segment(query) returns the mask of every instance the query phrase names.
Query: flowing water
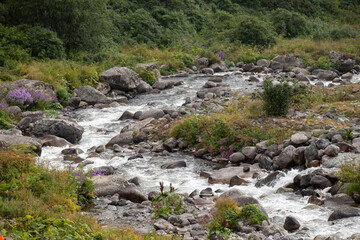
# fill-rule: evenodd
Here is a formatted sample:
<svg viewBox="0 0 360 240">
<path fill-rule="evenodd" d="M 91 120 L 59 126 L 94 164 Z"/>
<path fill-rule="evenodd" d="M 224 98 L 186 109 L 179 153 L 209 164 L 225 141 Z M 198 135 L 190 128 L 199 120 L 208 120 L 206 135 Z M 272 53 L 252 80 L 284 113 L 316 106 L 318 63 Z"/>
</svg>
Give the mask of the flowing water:
<svg viewBox="0 0 360 240">
<path fill-rule="evenodd" d="M 143 154 L 144 158 L 127 161 L 128 157 L 134 154 L 133 150 L 123 148 L 122 156 L 111 159 L 111 155 L 101 158 L 91 158 L 94 163 L 86 166 L 87 169 L 103 166 L 112 166 L 116 168 L 118 173 L 123 175 L 127 179 L 139 177 L 141 181 L 141 190 L 146 193 L 158 189 L 158 182 L 164 182 L 167 187 L 171 182 L 181 193 L 190 193 L 194 190 L 209 187 L 208 180 L 199 176 L 199 171 L 214 171 L 214 164 L 205 160 L 196 159 L 192 156 L 181 153 L 174 153 L 169 156 L 155 156 L 151 153 Z M 85 130 L 82 139 L 79 144 L 74 146 L 84 150 L 83 157 L 86 157 L 86 151 L 93 146 L 105 145 L 110 139 L 120 133 L 121 129 L 134 120 L 118 121 L 119 117 L 127 110 L 131 112 L 142 111 L 153 108 L 178 107 L 184 103 L 186 97 L 195 98 L 197 90 L 208 80 L 208 76 L 198 75 L 191 75 L 187 77 L 174 79 L 185 83 L 175 88 L 163 91 L 159 94 L 141 95 L 131 100 L 125 105 L 112 108 L 100 109 L 83 109 L 75 111 L 74 116 Z M 317 235 L 328 235 L 340 232 L 342 239 L 360 232 L 360 217 L 340 220 L 333 222 L 326 221 L 333 210 L 322 207 L 307 204 L 308 198 L 299 196 L 292 193 L 276 193 L 277 189 L 292 181 L 298 173 L 297 169 L 286 173 L 285 177 L 281 178 L 274 187 L 255 188 L 255 179 L 247 186 L 234 186 L 245 193 L 258 199 L 274 222 L 283 225 L 286 216 L 292 215 L 299 220 L 304 239 L 312 239 Z M 245 81 L 250 77 L 231 73 L 225 73 L 223 83 L 228 84 L 231 89 L 241 92 L 251 92 L 257 88 L 256 84 Z M 49 147 L 43 149 L 42 161 L 47 161 L 53 166 L 59 168 L 66 166 L 60 153 L 63 148 Z M 186 168 L 164 170 L 159 167 L 164 163 L 171 160 L 184 160 L 188 163 Z M 210 186 L 215 190 L 220 189 L 224 191 L 230 188 L 226 185 L 216 184 Z M 352 81 L 360 81 L 359 75 Z M 258 76 L 263 80 L 264 75 Z"/>
</svg>

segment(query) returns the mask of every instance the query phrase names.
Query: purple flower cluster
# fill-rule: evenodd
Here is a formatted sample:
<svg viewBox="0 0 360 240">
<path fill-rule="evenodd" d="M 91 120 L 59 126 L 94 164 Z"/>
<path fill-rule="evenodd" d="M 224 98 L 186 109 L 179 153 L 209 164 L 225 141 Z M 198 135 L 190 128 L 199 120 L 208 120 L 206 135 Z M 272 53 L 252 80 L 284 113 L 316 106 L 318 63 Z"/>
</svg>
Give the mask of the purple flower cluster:
<svg viewBox="0 0 360 240">
<path fill-rule="evenodd" d="M 8 91 L 4 91 L 1 96 L 4 96 L 1 98 L 5 99 L 8 104 L 18 106 L 23 109 L 33 108 L 37 109 L 35 108 L 41 107 L 48 103 L 57 102 L 57 98 L 52 99 L 48 96 L 44 94 L 40 91 L 23 89 L 24 88 L 20 88 L 16 89 L 12 89 Z"/>
<path fill-rule="evenodd" d="M 1 103 L 0 101 L 0 110 L 8 111 L 9 107 L 9 106 L 6 102 L 2 101 Z"/>
<path fill-rule="evenodd" d="M 218 55 L 222 62 L 223 61 L 226 59 L 226 54 L 222 51 L 220 51 L 216 53 L 218 54 Z"/>
<path fill-rule="evenodd" d="M 27 91 L 24 89 L 14 89 L 9 91 L 6 97 L 6 99 L 9 104 L 29 106 L 32 102 L 33 104 L 34 99 L 31 94 L 31 93 Z"/>
<path fill-rule="evenodd" d="M 228 149 L 228 151 L 223 151 L 222 154 L 222 158 L 230 159 L 228 158 L 235 152 L 236 148 L 234 146 L 230 145 Z"/>
<path fill-rule="evenodd" d="M 82 185 L 83 181 L 87 179 L 89 177 L 100 175 L 101 176 L 105 174 L 100 170 L 92 170 L 91 172 L 85 173 L 83 172 L 85 171 L 77 172 L 76 172 L 73 174 L 77 179 L 80 185 Z"/>
</svg>

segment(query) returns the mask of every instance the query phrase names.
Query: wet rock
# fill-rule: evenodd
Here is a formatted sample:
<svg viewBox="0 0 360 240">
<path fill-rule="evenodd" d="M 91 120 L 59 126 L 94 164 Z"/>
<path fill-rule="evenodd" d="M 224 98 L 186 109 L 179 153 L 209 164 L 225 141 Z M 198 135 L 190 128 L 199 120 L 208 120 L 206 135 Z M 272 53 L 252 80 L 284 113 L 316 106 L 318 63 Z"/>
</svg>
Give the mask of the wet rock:
<svg viewBox="0 0 360 240">
<path fill-rule="evenodd" d="M 298 165 L 303 165 L 305 163 L 305 159 L 304 155 L 306 147 L 299 147 L 295 149 L 294 154 L 294 162 Z"/>
<path fill-rule="evenodd" d="M 255 158 L 256 154 L 256 147 L 245 147 L 242 149 L 242 153 L 245 154 L 243 155 L 249 159 L 253 160 Z"/>
<path fill-rule="evenodd" d="M 360 210 L 359 208 L 351 207 L 347 207 L 343 208 L 340 208 L 336 210 L 329 216 L 328 221 L 334 221 L 340 219 L 354 217 L 360 216 Z"/>
<path fill-rule="evenodd" d="M 303 67 L 303 63 L 301 58 L 293 55 L 282 55 L 278 56 L 273 59 L 272 60 L 271 68 L 274 70 L 279 70 L 284 71 L 288 70 L 289 67 L 298 67 L 302 68 Z"/>
<path fill-rule="evenodd" d="M 198 150 L 194 153 L 194 156 L 197 158 L 203 158 L 204 155 L 208 152 L 206 148 L 203 148 Z"/>
<path fill-rule="evenodd" d="M 161 110 L 157 109 L 153 109 L 148 111 L 142 112 L 142 113 L 139 118 L 139 120 L 142 120 L 150 118 L 158 119 L 163 117 L 166 114 Z"/>
<path fill-rule="evenodd" d="M 290 216 L 287 216 L 285 220 L 284 226 L 284 230 L 285 229 L 289 231 L 294 231 L 299 229 L 301 225 L 300 224 L 298 220 L 294 217 Z"/>
<path fill-rule="evenodd" d="M 135 184 L 136 186 L 140 186 L 140 179 L 137 177 L 135 177 L 130 179 L 129 178 L 128 182 L 131 183 Z"/>
<path fill-rule="evenodd" d="M 341 153 L 342 152 L 350 152 L 355 150 L 355 148 L 350 144 L 343 142 L 338 142 L 340 143 L 335 143 L 335 145 L 339 147 Z"/>
<path fill-rule="evenodd" d="M 79 97 L 71 97 L 68 102 L 68 106 L 75 108 L 75 109 L 80 107 L 81 98 Z"/>
<path fill-rule="evenodd" d="M 245 159 L 245 158 L 244 154 L 240 152 L 235 152 L 237 153 L 233 153 L 232 156 L 231 154 L 229 158 L 230 162 L 235 163 L 243 162 Z"/>
<path fill-rule="evenodd" d="M 325 149 L 325 154 L 328 156 L 334 157 L 337 156 L 340 151 L 340 148 L 337 146 L 333 144 L 328 146 Z"/>
<path fill-rule="evenodd" d="M 304 152 L 304 154 L 306 165 L 307 165 L 313 160 L 317 160 L 318 156 L 318 152 L 315 144 L 313 143 L 312 143 L 307 147 L 306 148 Z"/>
<path fill-rule="evenodd" d="M 139 143 L 144 142 L 148 140 L 148 134 L 144 132 L 140 132 L 138 133 L 134 136 L 133 137 L 133 142 L 135 143 Z"/>
<path fill-rule="evenodd" d="M 49 146 L 50 147 L 62 147 L 69 146 L 72 144 L 66 140 L 67 139 L 62 138 L 52 135 L 49 135 L 39 138 L 43 143 L 42 146 L 45 147 Z"/>
<path fill-rule="evenodd" d="M 77 124 L 77 123 L 66 120 L 60 119 L 43 119 L 35 122 L 34 125 L 32 132 L 36 137 L 43 137 L 47 135 L 53 135 L 64 138 L 65 139 L 71 143 L 76 143 L 80 141 L 82 137 L 83 131 L 84 133 L 84 128 Z"/>
<path fill-rule="evenodd" d="M 89 86 L 83 86 L 74 90 L 74 93 L 76 97 L 78 97 L 83 101 L 91 105 L 93 105 L 99 103 L 104 103 L 107 101 L 107 97 L 102 93 L 94 88 Z"/>
<path fill-rule="evenodd" d="M 211 222 L 213 218 L 213 217 L 210 213 L 204 212 L 200 212 L 197 216 L 196 218 L 199 224 L 205 225 Z"/>
<path fill-rule="evenodd" d="M 112 138 L 106 145 L 107 148 L 111 147 L 115 144 L 122 146 L 130 144 L 133 142 L 133 132 L 124 132 L 126 133 L 122 133 Z"/>
<path fill-rule="evenodd" d="M 214 70 L 211 68 L 203 68 L 202 71 L 202 73 L 210 75 L 213 75 L 214 74 Z"/>
<path fill-rule="evenodd" d="M 308 203 L 311 204 L 312 204 L 320 206 L 324 204 L 324 201 L 320 199 L 315 195 L 313 195 L 309 198 Z"/>
<path fill-rule="evenodd" d="M 245 186 L 249 184 L 250 182 L 238 176 L 235 176 L 230 179 L 230 183 L 229 186 L 231 187 L 236 186 L 245 185 Z"/>
<path fill-rule="evenodd" d="M 296 145 L 300 145 L 306 143 L 308 141 L 308 137 L 303 133 L 296 133 L 291 136 L 291 140 L 290 138 L 292 144 Z"/>
<path fill-rule="evenodd" d="M 285 236 L 287 235 L 287 231 L 281 226 L 273 223 L 266 225 L 261 228 L 262 233 L 267 236 L 271 236 L 276 234 L 280 234 L 281 236 Z"/>
<path fill-rule="evenodd" d="M 119 198 L 123 198 L 135 202 L 140 203 L 148 199 L 136 188 L 135 184 L 129 182 L 125 180 L 119 175 L 101 176 L 98 175 L 91 178 L 95 186 L 94 190 L 94 194 L 99 197 L 104 196 L 113 195 L 117 193 L 119 194 Z"/>
<path fill-rule="evenodd" d="M 135 155 L 131 156 L 127 159 L 129 160 L 133 160 L 136 159 L 143 158 L 142 154 L 137 154 Z"/>
<path fill-rule="evenodd" d="M 115 173 L 115 169 L 111 166 L 103 166 L 99 167 L 92 169 L 97 172 L 102 173 L 102 174 L 107 176 L 109 175 L 113 175 Z"/>
<path fill-rule="evenodd" d="M 281 152 L 281 154 L 273 159 L 274 164 L 278 165 L 281 169 L 284 168 L 285 168 L 291 165 L 293 161 L 294 157 L 294 153 L 296 148 L 293 146 L 291 145 L 287 147 Z"/>
<path fill-rule="evenodd" d="M 119 119 L 119 120 L 123 121 L 121 120 L 133 119 L 134 115 L 134 114 L 126 110 L 121 116 Z"/>
<path fill-rule="evenodd" d="M 76 155 L 65 155 L 63 158 L 64 161 L 69 161 L 73 163 L 73 164 L 77 164 L 80 163 L 84 161 L 84 159 Z"/>
<path fill-rule="evenodd" d="M 323 189 L 329 187 L 333 186 L 332 185 L 330 181 L 325 177 L 320 175 L 316 175 L 311 178 L 310 185 L 312 185 L 314 188 L 319 189 Z"/>
<path fill-rule="evenodd" d="M 186 167 L 186 162 L 181 160 L 179 161 L 173 161 L 166 163 L 160 167 L 163 169 L 170 169 L 181 168 Z"/>
<path fill-rule="evenodd" d="M 327 70 L 317 69 L 312 72 L 313 75 L 318 76 L 316 77 L 320 80 L 327 81 L 331 81 L 336 78 L 338 77 L 337 73 L 331 70 Z"/>
<path fill-rule="evenodd" d="M 267 170 L 271 170 L 270 169 L 273 163 L 270 157 L 266 155 L 263 154 L 262 153 L 258 159 L 258 161 L 260 168 L 262 168 Z"/>
<path fill-rule="evenodd" d="M 216 171 L 212 173 L 208 180 L 208 182 L 212 184 L 219 183 L 226 184 L 230 184 L 230 181 L 232 177 L 237 176 L 244 178 L 247 178 L 252 177 L 253 174 L 256 170 L 257 169 L 253 170 L 253 169 L 249 172 L 245 172 L 243 171 L 243 167 L 242 166 L 240 167 L 235 167 L 223 168 Z"/>
<path fill-rule="evenodd" d="M 63 150 L 62 149 L 61 154 L 66 155 L 78 155 L 84 153 L 84 151 L 82 149 L 78 148 L 68 148 Z"/>
<path fill-rule="evenodd" d="M 208 188 L 201 190 L 199 195 L 201 196 L 199 197 L 210 197 L 214 196 L 214 194 L 212 188 L 208 187 L 210 188 Z"/>
<path fill-rule="evenodd" d="M 200 58 L 195 59 L 195 66 L 199 69 L 207 68 L 209 65 L 209 59 L 204 57 Z"/>
<path fill-rule="evenodd" d="M 279 171 L 276 171 L 271 173 L 264 178 L 257 181 L 255 185 L 255 186 L 259 188 L 263 186 L 269 186 L 274 187 L 277 182 L 280 178 L 284 177 L 285 175 L 284 173 Z"/>
<path fill-rule="evenodd" d="M 312 178 L 311 174 L 307 174 L 302 176 L 301 175 L 300 186 L 302 188 L 306 188 L 310 186 L 311 178 Z"/>
<path fill-rule="evenodd" d="M 327 198 L 324 202 L 324 206 L 330 208 L 336 209 L 340 207 L 344 207 L 351 206 L 355 204 L 354 200 L 348 195 L 343 193 L 341 193 Z"/>
<path fill-rule="evenodd" d="M 106 82 L 110 85 L 111 89 L 115 89 L 125 91 L 130 91 L 136 89 L 136 88 L 139 84 L 143 82 L 140 78 L 136 72 L 125 67 L 114 67 L 104 72 L 99 75 L 100 79 L 100 81 Z"/>
<path fill-rule="evenodd" d="M 166 150 L 170 152 L 174 152 L 172 151 L 177 147 L 178 143 L 176 138 L 172 137 L 168 139 L 163 143 L 165 150 Z"/>
<path fill-rule="evenodd" d="M 217 83 L 210 81 L 209 81 L 205 83 L 203 87 L 206 88 L 213 88 L 218 86 Z"/>
<path fill-rule="evenodd" d="M 105 145 L 101 145 L 99 146 L 95 149 L 96 154 L 97 153 L 100 153 L 105 152 L 106 148 L 105 149 Z"/>
<path fill-rule="evenodd" d="M 34 138 L 22 136 L 12 135 L 0 135 L 0 149 L 3 148 L 7 148 L 13 145 L 24 145 L 22 144 L 28 145 L 30 150 L 34 152 L 38 155 L 40 156 L 42 151 L 41 142 Z"/>
</svg>

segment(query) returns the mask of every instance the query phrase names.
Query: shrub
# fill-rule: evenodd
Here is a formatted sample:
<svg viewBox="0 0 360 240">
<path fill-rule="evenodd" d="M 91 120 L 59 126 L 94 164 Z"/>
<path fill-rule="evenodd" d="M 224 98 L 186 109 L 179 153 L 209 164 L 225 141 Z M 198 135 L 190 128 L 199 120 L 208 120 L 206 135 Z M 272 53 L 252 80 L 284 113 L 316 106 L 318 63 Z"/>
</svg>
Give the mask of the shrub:
<svg viewBox="0 0 360 240">
<path fill-rule="evenodd" d="M 12 119 L 11 114 L 8 109 L 9 108 L 8 104 L 0 102 L 0 129 L 10 129 L 10 125 L 8 124 L 12 123 Z"/>
<path fill-rule="evenodd" d="M 171 214 L 181 214 L 185 209 L 182 203 L 182 198 L 181 194 L 175 192 L 175 190 L 172 186 L 172 184 L 170 184 L 170 190 L 165 192 L 164 191 L 164 186 L 162 182 L 160 182 L 160 193 L 156 195 L 152 201 L 151 206 L 155 207 L 153 211 L 155 220 L 159 218 L 163 218 L 167 219 Z"/>
<path fill-rule="evenodd" d="M 67 88 L 64 87 L 60 87 L 56 89 L 56 95 L 58 100 L 61 105 L 66 106 L 68 103 L 69 97 L 70 99 L 70 95 L 67 89 Z"/>
<path fill-rule="evenodd" d="M 261 20 L 254 16 L 247 15 L 240 17 L 237 26 L 229 37 L 232 42 L 239 41 L 245 44 L 256 45 L 264 48 L 275 44 L 276 40 L 275 39 L 275 34 L 271 26 L 267 23 Z"/>
<path fill-rule="evenodd" d="M 342 165 L 340 169 L 337 173 L 337 175 L 342 183 L 347 183 L 350 184 L 346 187 L 345 192 L 350 195 L 357 193 L 360 193 L 360 164 L 359 160 L 352 160 L 355 162 L 351 162 L 347 164 Z"/>
<path fill-rule="evenodd" d="M 155 72 L 149 71 L 143 71 L 139 74 L 142 79 L 147 83 L 151 85 L 151 86 L 157 82 L 157 79 L 154 73 Z"/>
<path fill-rule="evenodd" d="M 306 18 L 300 14 L 295 12 L 291 12 L 285 9 L 283 9 L 279 8 L 272 12 L 271 17 L 272 22 L 276 32 L 280 35 L 282 35 L 285 37 L 290 38 L 295 37 L 301 35 L 306 35 L 309 33 L 308 22 Z"/>
<path fill-rule="evenodd" d="M 310 70 L 311 71 L 315 69 L 323 69 L 327 70 L 328 69 L 336 67 L 334 63 L 330 61 L 328 57 L 322 56 L 324 57 L 320 57 L 313 66 Z"/>
<path fill-rule="evenodd" d="M 28 110 L 32 111 L 37 110 L 42 110 L 46 109 L 51 108 L 52 103 L 58 99 L 50 99 L 50 97 L 46 95 L 41 92 L 33 90 L 29 90 L 18 88 L 20 89 L 15 89 L 9 90 L 9 91 L 4 99 L 5 99 L 8 104 L 12 106 L 17 106 L 19 107 L 23 110 Z"/>
<path fill-rule="evenodd" d="M 242 208 L 240 214 L 239 212 L 239 217 L 245 222 L 250 225 L 261 225 L 262 223 L 262 221 L 267 220 L 267 217 L 261 213 L 259 209 L 254 205 L 250 204 L 243 206 Z"/>
</svg>

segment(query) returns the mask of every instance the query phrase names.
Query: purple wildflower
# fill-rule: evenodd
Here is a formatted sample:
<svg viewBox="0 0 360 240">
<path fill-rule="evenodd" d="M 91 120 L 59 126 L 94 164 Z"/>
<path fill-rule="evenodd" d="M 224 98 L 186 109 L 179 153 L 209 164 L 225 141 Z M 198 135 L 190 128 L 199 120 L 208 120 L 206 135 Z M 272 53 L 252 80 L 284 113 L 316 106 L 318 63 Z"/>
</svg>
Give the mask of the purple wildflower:
<svg viewBox="0 0 360 240">
<path fill-rule="evenodd" d="M 226 56 L 224 52 L 222 51 L 220 51 L 217 53 L 219 57 L 221 60 L 222 61 L 224 61 L 226 58 Z"/>
</svg>

